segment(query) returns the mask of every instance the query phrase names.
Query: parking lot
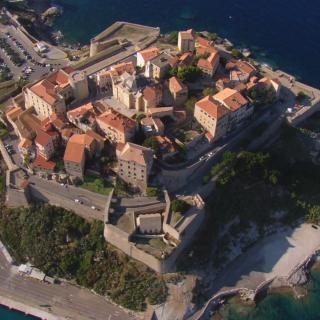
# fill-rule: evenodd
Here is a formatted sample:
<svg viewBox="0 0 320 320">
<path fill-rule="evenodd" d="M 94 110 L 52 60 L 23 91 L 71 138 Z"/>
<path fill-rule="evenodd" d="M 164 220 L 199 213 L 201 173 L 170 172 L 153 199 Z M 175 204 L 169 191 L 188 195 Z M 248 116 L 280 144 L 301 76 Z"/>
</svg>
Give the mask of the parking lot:
<svg viewBox="0 0 320 320">
<path fill-rule="evenodd" d="M 10 26 L 6 27 L 0 27 L 1 34 L 0 39 L 0 64 L 1 68 L 7 68 L 11 77 L 15 80 L 23 79 L 32 82 L 43 77 L 50 72 L 60 68 L 66 65 L 67 61 L 48 61 L 48 59 L 43 58 L 36 52 L 32 46 L 17 30 Z"/>
</svg>

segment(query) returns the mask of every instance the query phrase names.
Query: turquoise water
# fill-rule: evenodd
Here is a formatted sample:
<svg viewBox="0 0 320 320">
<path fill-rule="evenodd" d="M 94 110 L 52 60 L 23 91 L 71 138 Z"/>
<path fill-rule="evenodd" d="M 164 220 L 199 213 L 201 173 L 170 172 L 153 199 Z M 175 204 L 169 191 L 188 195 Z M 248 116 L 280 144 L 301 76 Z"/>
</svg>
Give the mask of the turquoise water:
<svg viewBox="0 0 320 320">
<path fill-rule="evenodd" d="M 23 314 L 22 313 L 11 310 L 8 309 L 4 307 L 0 307 L 0 319 L 3 320 L 32 320 L 39 319 L 30 316 L 26 316 Z"/>
<path fill-rule="evenodd" d="M 233 320 L 310 320 L 320 320 L 320 270 L 311 272 L 313 282 L 309 286 L 309 293 L 307 297 L 298 301 L 289 293 L 278 293 L 270 294 L 265 298 L 254 308 L 241 305 L 232 300 L 219 310 L 218 314 L 215 319 L 219 319 L 218 315 L 221 315 L 220 319 Z"/>
<path fill-rule="evenodd" d="M 254 49 L 256 57 L 261 61 L 271 64 L 298 76 L 304 81 L 320 88 L 320 63 L 318 63 L 320 55 L 320 0 L 203 0 L 199 1 L 187 0 L 54 0 L 65 8 L 64 15 L 57 20 L 56 27 L 64 33 L 67 40 L 84 43 L 88 43 L 90 38 L 117 20 L 127 21 L 161 27 L 163 33 L 174 30 L 181 30 L 192 27 L 198 30 L 209 30 L 228 38 L 237 45 Z"/>
</svg>

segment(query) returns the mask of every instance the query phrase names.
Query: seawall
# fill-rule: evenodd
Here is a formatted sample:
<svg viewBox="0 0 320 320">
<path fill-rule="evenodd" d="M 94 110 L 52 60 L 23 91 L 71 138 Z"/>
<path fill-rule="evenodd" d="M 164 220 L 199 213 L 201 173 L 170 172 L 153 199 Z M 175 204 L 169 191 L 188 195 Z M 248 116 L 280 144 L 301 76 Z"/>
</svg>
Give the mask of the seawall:
<svg viewBox="0 0 320 320">
<path fill-rule="evenodd" d="M 59 317 L 38 309 L 34 307 L 29 306 L 25 304 L 14 300 L 10 298 L 5 297 L 1 295 L 0 296 L 0 305 L 2 305 L 8 307 L 9 309 L 13 309 L 21 312 L 27 315 L 29 315 L 37 317 L 41 319 L 52 320 L 63 320 L 68 318 L 63 317 Z"/>
</svg>

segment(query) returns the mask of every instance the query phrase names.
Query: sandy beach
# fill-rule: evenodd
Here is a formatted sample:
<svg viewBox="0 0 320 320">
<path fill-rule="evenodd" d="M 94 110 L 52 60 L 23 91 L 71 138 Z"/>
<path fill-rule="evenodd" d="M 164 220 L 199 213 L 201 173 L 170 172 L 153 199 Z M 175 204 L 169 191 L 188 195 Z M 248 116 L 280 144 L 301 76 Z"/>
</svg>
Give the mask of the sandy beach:
<svg viewBox="0 0 320 320">
<path fill-rule="evenodd" d="M 316 250 L 320 248 L 320 228 L 314 229 L 310 224 L 304 223 L 294 229 L 289 229 L 283 232 L 278 232 L 267 237 L 260 241 L 246 252 L 228 265 L 217 277 L 214 283 L 211 291 L 212 295 L 229 289 L 238 288 L 245 288 L 255 290 L 261 283 L 271 280 L 275 278 L 279 279 L 288 277 L 293 269 L 307 258 L 311 254 Z"/>
</svg>

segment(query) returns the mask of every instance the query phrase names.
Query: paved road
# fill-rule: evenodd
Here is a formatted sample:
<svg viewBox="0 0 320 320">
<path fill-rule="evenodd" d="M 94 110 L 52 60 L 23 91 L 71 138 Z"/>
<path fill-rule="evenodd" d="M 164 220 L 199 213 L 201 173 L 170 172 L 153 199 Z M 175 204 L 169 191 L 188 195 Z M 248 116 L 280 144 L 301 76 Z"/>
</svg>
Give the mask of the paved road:
<svg viewBox="0 0 320 320">
<path fill-rule="evenodd" d="M 65 187 L 56 182 L 43 179 L 37 176 L 31 175 L 29 179 L 32 195 L 38 199 L 50 203 L 50 204 L 60 206 L 73 211 L 77 214 L 88 220 L 95 219 L 103 221 L 105 205 L 107 204 L 108 196 L 106 196 L 91 192 L 81 188 L 72 186 Z M 81 200 L 84 204 L 75 203 L 75 199 Z M 92 209 L 91 206 L 95 206 L 96 210 Z"/>
<path fill-rule="evenodd" d="M 89 320 L 87 319 L 98 320 L 127 320 L 136 318 L 125 312 L 120 308 L 110 303 L 100 296 L 98 296 L 88 290 L 64 283 L 58 285 L 46 284 L 30 278 L 20 276 L 16 271 L 16 268 L 9 265 L 5 259 L 2 253 L 0 253 L 0 296 L 4 297 L 47 312 L 56 315 L 60 319 Z"/>
</svg>

